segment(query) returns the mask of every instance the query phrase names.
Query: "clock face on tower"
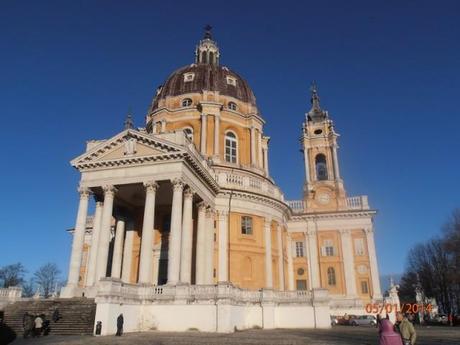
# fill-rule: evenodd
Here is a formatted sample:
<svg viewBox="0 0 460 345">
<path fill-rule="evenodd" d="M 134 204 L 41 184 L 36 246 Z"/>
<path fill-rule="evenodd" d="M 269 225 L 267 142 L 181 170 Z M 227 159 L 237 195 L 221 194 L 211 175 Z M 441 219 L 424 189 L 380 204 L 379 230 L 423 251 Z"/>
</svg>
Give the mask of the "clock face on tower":
<svg viewBox="0 0 460 345">
<path fill-rule="evenodd" d="M 325 205 L 329 203 L 331 198 L 329 193 L 324 192 L 320 192 L 322 193 L 319 193 L 317 199 L 319 203 Z"/>
</svg>

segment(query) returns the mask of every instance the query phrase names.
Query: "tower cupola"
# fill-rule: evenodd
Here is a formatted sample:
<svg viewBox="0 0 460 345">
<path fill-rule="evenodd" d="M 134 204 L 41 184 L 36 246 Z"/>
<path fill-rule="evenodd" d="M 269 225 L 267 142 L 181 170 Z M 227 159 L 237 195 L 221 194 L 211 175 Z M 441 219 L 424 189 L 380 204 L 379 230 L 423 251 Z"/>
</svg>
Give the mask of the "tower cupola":
<svg viewBox="0 0 460 345">
<path fill-rule="evenodd" d="M 206 64 L 215 65 L 215 66 L 219 65 L 220 54 L 219 49 L 216 42 L 212 38 L 212 32 L 211 34 L 212 27 L 208 24 L 205 28 L 204 36 L 203 38 L 196 47 L 195 52 L 195 63 L 200 64 Z"/>
</svg>

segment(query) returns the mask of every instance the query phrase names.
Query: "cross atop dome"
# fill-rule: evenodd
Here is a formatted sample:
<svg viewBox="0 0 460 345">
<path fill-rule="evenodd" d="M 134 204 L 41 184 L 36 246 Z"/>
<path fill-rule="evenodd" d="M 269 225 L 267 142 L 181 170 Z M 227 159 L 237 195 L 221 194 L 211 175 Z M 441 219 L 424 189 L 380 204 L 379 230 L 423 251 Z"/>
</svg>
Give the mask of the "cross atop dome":
<svg viewBox="0 0 460 345">
<path fill-rule="evenodd" d="M 200 64 L 205 64 L 218 65 L 219 63 L 220 54 L 219 49 L 216 42 L 212 38 L 212 26 L 208 24 L 204 28 L 205 31 L 203 39 L 201 39 L 195 50 L 195 63 Z"/>
</svg>

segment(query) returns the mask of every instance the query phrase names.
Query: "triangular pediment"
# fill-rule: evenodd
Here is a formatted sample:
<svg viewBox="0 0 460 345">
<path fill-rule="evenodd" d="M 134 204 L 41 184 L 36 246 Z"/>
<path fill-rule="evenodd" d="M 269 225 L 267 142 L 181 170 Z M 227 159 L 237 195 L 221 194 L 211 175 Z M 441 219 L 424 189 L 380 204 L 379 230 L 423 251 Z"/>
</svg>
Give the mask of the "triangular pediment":
<svg viewBox="0 0 460 345">
<path fill-rule="evenodd" d="M 100 143 L 93 147 L 85 153 L 71 161 L 71 164 L 78 169 L 93 168 L 108 166 L 128 165 L 131 163 L 141 163 L 145 161 L 150 161 L 158 159 L 163 160 L 183 152 L 183 149 L 178 145 L 158 138 L 153 135 L 130 129 L 122 132 L 111 138 Z"/>
</svg>

